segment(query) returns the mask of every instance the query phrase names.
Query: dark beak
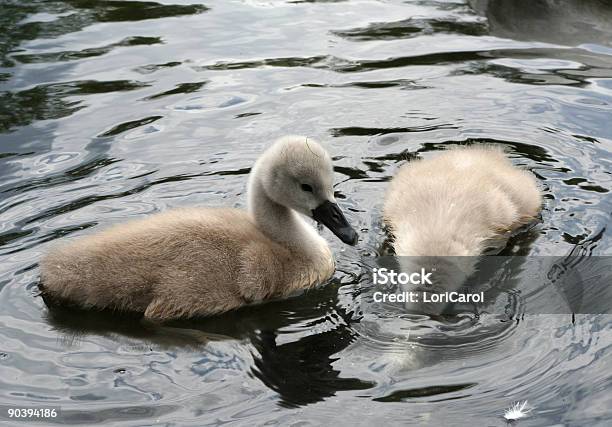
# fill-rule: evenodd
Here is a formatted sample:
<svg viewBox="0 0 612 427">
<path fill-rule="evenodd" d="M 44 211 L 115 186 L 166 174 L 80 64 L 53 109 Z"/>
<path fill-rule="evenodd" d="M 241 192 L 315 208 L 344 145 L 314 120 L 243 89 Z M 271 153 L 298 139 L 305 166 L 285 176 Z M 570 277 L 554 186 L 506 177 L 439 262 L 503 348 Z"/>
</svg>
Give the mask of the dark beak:
<svg viewBox="0 0 612 427">
<path fill-rule="evenodd" d="M 318 222 L 324 225 L 330 230 L 343 242 L 350 245 L 355 245 L 358 239 L 358 235 L 352 227 L 348 223 L 346 219 L 337 204 L 325 200 L 325 202 L 312 211 L 312 217 Z"/>
</svg>

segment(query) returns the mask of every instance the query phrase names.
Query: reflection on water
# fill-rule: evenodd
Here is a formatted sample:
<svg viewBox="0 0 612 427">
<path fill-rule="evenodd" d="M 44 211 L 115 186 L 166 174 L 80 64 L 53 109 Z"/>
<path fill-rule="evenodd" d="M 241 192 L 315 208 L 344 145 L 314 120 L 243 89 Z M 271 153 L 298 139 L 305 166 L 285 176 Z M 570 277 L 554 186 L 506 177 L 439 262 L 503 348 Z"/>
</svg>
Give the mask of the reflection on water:
<svg viewBox="0 0 612 427">
<path fill-rule="evenodd" d="M 612 108 L 611 8 L 608 1 L 533 1 L 473 0 L 388 2 L 221 0 L 183 2 L 58 0 L 2 3 L 0 17 L 0 270 L 0 404 L 13 406 L 61 406 L 65 422 L 136 425 L 173 422 L 181 425 L 293 423 L 330 424 L 389 422 L 405 425 L 506 425 L 500 414 L 512 401 L 528 399 L 537 409 L 524 425 L 607 425 L 611 420 L 607 355 L 612 340 L 609 315 L 531 315 L 522 303 L 518 287 L 501 288 L 496 297 L 504 310 L 491 313 L 465 311 L 448 317 L 364 310 L 368 264 L 374 256 L 389 253 L 380 213 L 385 184 L 404 161 L 423 158 L 450 145 L 494 143 L 505 146 L 514 162 L 535 172 L 546 196 L 542 222 L 513 236 L 501 255 L 555 255 L 581 258 L 611 254 Z M 363 239 L 357 248 L 346 248 L 323 229 L 337 256 L 338 270 L 331 283 L 286 301 L 275 301 L 213 318 L 155 326 L 117 314 L 46 309 L 37 292 L 39 256 L 59 239 L 87 234 L 117 222 L 178 206 L 202 204 L 244 207 L 246 178 L 254 160 L 270 140 L 287 133 L 305 134 L 327 142 L 335 161 L 337 195 Z M 576 289 L 562 289 L 571 300 Z"/>
<path fill-rule="evenodd" d="M 468 0 L 468 4 L 480 15 L 486 16 L 490 34 L 499 37 L 530 41 L 540 41 L 562 45 L 573 46 L 586 43 L 612 46 L 612 28 L 608 19 L 612 13 L 612 3 L 606 0 L 571 0 L 565 1 L 561 4 L 554 0 Z"/>
</svg>

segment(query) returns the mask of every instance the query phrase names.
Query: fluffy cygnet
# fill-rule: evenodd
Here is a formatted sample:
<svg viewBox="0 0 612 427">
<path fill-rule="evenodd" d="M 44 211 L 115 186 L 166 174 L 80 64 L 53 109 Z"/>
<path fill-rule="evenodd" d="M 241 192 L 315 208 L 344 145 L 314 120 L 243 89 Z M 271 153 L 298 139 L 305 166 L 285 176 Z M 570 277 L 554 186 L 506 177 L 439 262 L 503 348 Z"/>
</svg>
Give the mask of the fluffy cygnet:
<svg viewBox="0 0 612 427">
<path fill-rule="evenodd" d="M 384 219 L 393 236 L 393 246 L 397 256 L 476 256 L 481 254 L 491 242 L 508 236 L 510 232 L 534 219 L 542 207 L 542 197 L 533 173 L 514 167 L 501 150 L 493 147 L 472 147 L 451 149 L 426 160 L 412 161 L 403 166 L 392 180 L 388 189 L 384 206 Z"/>
<path fill-rule="evenodd" d="M 334 260 L 328 244 L 302 216 L 310 217 L 326 226 L 345 243 L 355 245 L 358 235 L 350 226 L 337 205 L 334 197 L 332 160 L 326 151 L 312 139 L 296 136 L 278 139 L 257 161 L 250 174 L 248 186 L 248 211 L 228 208 L 200 208 L 178 209 L 119 225 L 97 234 L 76 239 L 52 249 L 41 261 L 41 290 L 46 302 L 69 302 L 78 307 L 143 312 L 146 319 L 160 322 L 174 318 L 212 315 L 271 298 L 279 298 L 323 282 L 334 273 Z"/>
</svg>

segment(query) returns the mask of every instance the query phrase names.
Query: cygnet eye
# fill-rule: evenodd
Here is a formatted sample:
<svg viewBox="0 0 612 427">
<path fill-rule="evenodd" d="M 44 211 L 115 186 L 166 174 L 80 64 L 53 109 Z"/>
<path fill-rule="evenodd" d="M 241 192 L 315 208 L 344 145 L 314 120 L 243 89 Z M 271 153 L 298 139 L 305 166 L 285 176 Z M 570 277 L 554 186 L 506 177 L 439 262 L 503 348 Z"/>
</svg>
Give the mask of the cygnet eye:
<svg viewBox="0 0 612 427">
<path fill-rule="evenodd" d="M 308 184 L 301 184 L 301 189 L 304 191 L 309 192 L 313 192 L 313 187 Z"/>
</svg>

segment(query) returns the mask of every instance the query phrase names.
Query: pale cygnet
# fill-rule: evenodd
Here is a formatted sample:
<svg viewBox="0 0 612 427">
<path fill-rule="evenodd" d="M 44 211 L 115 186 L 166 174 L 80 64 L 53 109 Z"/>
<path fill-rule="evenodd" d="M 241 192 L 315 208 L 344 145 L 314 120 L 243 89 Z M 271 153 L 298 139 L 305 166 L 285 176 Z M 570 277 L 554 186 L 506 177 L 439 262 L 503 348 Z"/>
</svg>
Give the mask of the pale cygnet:
<svg viewBox="0 0 612 427">
<path fill-rule="evenodd" d="M 513 231 L 536 218 L 542 206 L 542 196 L 533 174 L 514 166 L 498 147 L 471 147 L 450 149 L 425 160 L 412 161 L 401 167 L 391 182 L 387 192 L 384 207 L 384 220 L 392 235 L 392 244 L 402 272 L 418 271 L 422 269 L 432 272 L 432 287 L 420 287 L 418 291 L 443 292 L 457 291 L 474 272 L 479 256 L 490 247 L 502 247 Z M 439 314 L 445 310 L 446 304 L 427 304 L 423 294 L 417 303 L 406 304 L 406 308 L 431 314 Z M 416 287 L 400 286 L 402 291 L 413 291 Z"/>
<path fill-rule="evenodd" d="M 445 151 L 427 160 L 412 161 L 401 167 L 391 182 L 387 192 L 384 207 L 384 219 L 393 236 L 393 246 L 397 256 L 479 256 L 491 242 L 507 236 L 511 231 L 535 219 L 542 207 L 542 197 L 533 173 L 514 167 L 501 150 L 494 147 L 472 147 L 458 148 Z"/>
<path fill-rule="evenodd" d="M 328 244 L 302 216 L 307 216 L 323 224 L 345 243 L 355 245 L 358 237 L 338 207 L 334 198 L 332 160 L 326 151 L 313 140 L 298 136 L 288 136 L 280 139 L 261 155 L 250 173 L 248 187 L 248 211 L 228 208 L 193 208 L 173 210 L 112 227 L 97 234 L 76 239 L 51 249 L 41 262 L 41 292 L 46 301 L 68 302 L 78 307 L 143 312 L 146 319 L 160 321 L 176 318 L 212 315 L 271 298 L 280 298 L 325 281 L 334 273 L 334 260 Z"/>
</svg>

